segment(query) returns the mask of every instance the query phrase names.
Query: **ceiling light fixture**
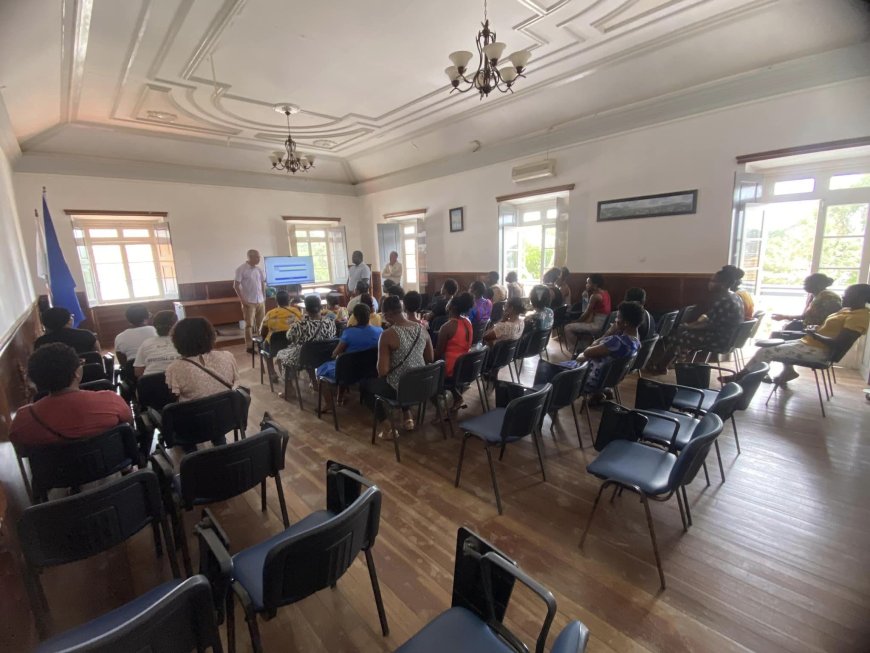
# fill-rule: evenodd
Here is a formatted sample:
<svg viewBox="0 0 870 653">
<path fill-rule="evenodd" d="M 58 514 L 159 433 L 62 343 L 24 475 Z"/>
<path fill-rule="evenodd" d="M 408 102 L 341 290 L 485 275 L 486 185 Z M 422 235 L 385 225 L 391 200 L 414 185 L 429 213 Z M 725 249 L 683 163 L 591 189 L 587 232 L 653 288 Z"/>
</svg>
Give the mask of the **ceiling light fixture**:
<svg viewBox="0 0 870 653">
<path fill-rule="evenodd" d="M 467 75 L 467 67 L 474 54 L 469 51 L 457 51 L 448 55 L 453 65 L 446 68 L 445 72 L 453 85 L 450 93 L 456 91 L 464 93 L 473 89 L 478 91 L 481 99 L 496 89 L 503 93 L 513 92 L 512 86 L 518 77 L 526 77 L 523 73 L 532 53 L 527 48 L 514 52 L 507 57 L 511 65 L 504 64 L 499 70 L 498 63 L 507 44 L 496 41 L 496 33 L 490 30 L 487 14 L 487 0 L 484 0 L 484 20 L 481 31 L 477 35 L 476 44 L 479 56 L 479 63 L 476 71 Z"/>
<path fill-rule="evenodd" d="M 314 167 L 314 159 L 313 155 L 297 154 L 297 144 L 292 138 L 290 131 L 290 115 L 299 112 L 299 107 L 289 104 L 277 105 L 273 108 L 280 113 L 284 113 L 287 120 L 288 136 L 284 143 L 285 151 L 275 151 L 269 156 L 274 170 L 288 171 L 294 174 L 298 171 L 307 171 Z"/>
</svg>

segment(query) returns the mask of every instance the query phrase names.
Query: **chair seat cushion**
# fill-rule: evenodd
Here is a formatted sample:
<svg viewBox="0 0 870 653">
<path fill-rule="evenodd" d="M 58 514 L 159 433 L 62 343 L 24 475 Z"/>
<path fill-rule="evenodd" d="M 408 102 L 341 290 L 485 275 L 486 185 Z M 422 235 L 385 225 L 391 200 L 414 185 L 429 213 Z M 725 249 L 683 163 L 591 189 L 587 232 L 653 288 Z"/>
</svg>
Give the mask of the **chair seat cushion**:
<svg viewBox="0 0 870 653">
<path fill-rule="evenodd" d="M 637 486 L 648 495 L 662 494 L 668 491 L 668 479 L 677 459 L 675 455 L 656 448 L 625 440 L 616 440 L 609 443 L 593 462 L 586 467 L 588 472 L 602 479 L 617 481 L 624 484 Z"/>
<path fill-rule="evenodd" d="M 120 607 L 77 627 L 67 631 L 45 641 L 36 649 L 36 653 L 50 653 L 63 651 L 80 646 L 106 633 L 119 627 L 133 619 L 166 596 L 183 582 L 183 580 L 172 580 L 158 586 Z"/>
<path fill-rule="evenodd" d="M 282 542 L 316 527 L 331 519 L 335 515 L 331 511 L 324 510 L 314 512 L 289 527 L 282 532 L 260 543 L 242 551 L 233 556 L 233 578 L 243 586 L 250 596 L 256 610 L 263 610 L 263 595 L 264 567 L 267 555 L 273 548 Z"/>
<path fill-rule="evenodd" d="M 498 637 L 483 621 L 470 611 L 461 607 L 453 607 L 437 616 L 409 640 L 395 651 L 395 653 L 512 653 L 515 651 Z"/>
<path fill-rule="evenodd" d="M 489 443 L 497 443 L 501 442 L 501 431 L 506 411 L 505 407 L 499 407 L 482 414 L 463 421 L 459 425 L 461 430 L 471 434 Z"/>
<path fill-rule="evenodd" d="M 679 387 L 672 402 L 672 407 L 682 410 L 697 410 L 698 406 L 698 397 L 697 393 L 688 391 Z M 718 390 L 702 389 L 704 396 L 701 405 L 701 410 L 705 412 L 708 411 L 718 397 Z"/>
<path fill-rule="evenodd" d="M 676 446 L 680 450 L 688 443 L 700 420 L 684 414 L 659 410 L 651 410 L 644 413 L 658 414 L 670 419 L 657 419 L 652 415 L 648 415 L 649 420 L 642 432 L 642 438 L 667 445 L 671 442 L 675 426 L 671 419 L 676 419 L 679 423 L 679 429 L 676 440 Z"/>
</svg>

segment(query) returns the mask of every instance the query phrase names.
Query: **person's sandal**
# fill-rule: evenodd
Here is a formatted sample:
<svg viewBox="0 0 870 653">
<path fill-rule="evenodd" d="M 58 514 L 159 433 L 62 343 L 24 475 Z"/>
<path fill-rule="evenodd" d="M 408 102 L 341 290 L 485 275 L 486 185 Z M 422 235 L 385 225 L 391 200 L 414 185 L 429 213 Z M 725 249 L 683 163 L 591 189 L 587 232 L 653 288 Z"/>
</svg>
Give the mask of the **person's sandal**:
<svg viewBox="0 0 870 653">
<path fill-rule="evenodd" d="M 404 420 L 403 425 L 404 430 L 409 431 L 413 431 L 415 427 L 415 423 L 413 419 L 412 418 L 408 418 Z"/>
</svg>

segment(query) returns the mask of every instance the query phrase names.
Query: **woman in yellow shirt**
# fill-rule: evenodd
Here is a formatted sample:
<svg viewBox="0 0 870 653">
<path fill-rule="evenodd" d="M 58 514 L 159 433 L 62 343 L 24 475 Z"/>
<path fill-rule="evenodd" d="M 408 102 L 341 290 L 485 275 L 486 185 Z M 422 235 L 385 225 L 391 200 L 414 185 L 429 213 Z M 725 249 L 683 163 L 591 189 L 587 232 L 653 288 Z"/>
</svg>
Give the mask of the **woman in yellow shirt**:
<svg viewBox="0 0 870 653">
<path fill-rule="evenodd" d="M 266 351 L 272 354 L 266 361 L 269 373 L 273 382 L 277 382 L 278 378 L 274 368 L 273 359 L 275 353 L 287 345 L 286 338 L 282 338 L 282 343 L 277 343 L 273 352 L 271 340 L 274 333 L 286 333 L 294 323 L 302 319 L 302 313 L 299 308 L 290 304 L 290 294 L 285 291 L 278 291 L 275 297 L 277 306 L 266 313 L 261 325 L 260 334 L 264 341 L 261 346 Z"/>
</svg>

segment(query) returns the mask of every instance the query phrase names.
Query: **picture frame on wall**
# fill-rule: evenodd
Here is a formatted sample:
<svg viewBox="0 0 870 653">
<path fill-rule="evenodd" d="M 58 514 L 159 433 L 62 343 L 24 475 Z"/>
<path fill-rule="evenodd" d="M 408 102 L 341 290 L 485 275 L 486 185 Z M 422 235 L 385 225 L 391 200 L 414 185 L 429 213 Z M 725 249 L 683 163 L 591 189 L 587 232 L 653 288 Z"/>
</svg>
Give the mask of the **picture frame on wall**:
<svg viewBox="0 0 870 653">
<path fill-rule="evenodd" d="M 464 214 L 463 207 L 449 209 L 449 216 L 450 232 L 458 232 L 464 230 Z"/>
<path fill-rule="evenodd" d="M 606 221 L 656 217 L 695 214 L 697 210 L 698 189 L 693 190 L 681 191 L 603 201 L 598 202 L 597 221 L 601 222 Z"/>
</svg>

